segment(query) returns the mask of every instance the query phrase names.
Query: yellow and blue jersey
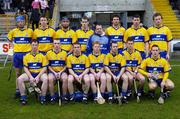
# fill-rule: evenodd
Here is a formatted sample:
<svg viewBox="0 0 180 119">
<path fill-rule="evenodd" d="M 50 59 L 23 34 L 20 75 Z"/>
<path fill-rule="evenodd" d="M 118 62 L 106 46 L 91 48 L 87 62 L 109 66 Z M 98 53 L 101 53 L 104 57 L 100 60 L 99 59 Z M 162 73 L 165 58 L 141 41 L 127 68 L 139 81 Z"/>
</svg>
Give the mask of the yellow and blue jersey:
<svg viewBox="0 0 180 119">
<path fill-rule="evenodd" d="M 61 49 L 67 51 L 68 53 L 71 49 L 72 45 L 76 40 L 76 36 L 75 32 L 71 29 L 67 30 L 66 32 L 62 29 L 60 29 L 56 31 L 56 33 L 55 38 L 60 40 L 61 45 Z"/>
<path fill-rule="evenodd" d="M 147 29 L 149 30 L 147 30 L 150 37 L 150 49 L 154 44 L 158 45 L 161 51 L 166 51 L 168 50 L 168 46 L 167 42 L 170 42 L 172 39 L 172 34 L 168 27 L 164 26 L 163 26 L 159 28 L 153 26 L 149 28 Z"/>
<path fill-rule="evenodd" d="M 67 55 L 68 54 L 64 51 L 60 51 L 59 53 L 55 53 L 54 50 L 51 50 L 47 52 L 46 57 L 49 63 L 49 65 L 55 72 L 59 72 L 63 70 L 66 65 Z"/>
<path fill-rule="evenodd" d="M 87 56 L 83 54 L 77 57 L 72 54 L 68 56 L 67 59 L 67 66 L 68 68 L 73 70 L 77 75 L 79 75 L 85 71 L 83 70 L 87 70 L 85 69 L 90 67 L 90 65 L 89 60 Z"/>
<path fill-rule="evenodd" d="M 164 75 L 164 73 L 171 71 L 171 69 L 170 64 L 165 60 L 167 59 L 161 58 L 157 58 L 159 59 L 155 60 L 150 57 L 142 61 L 141 66 L 140 64 L 140 69 L 141 69 L 149 73 L 154 73 L 152 74 L 158 75 L 158 79 L 163 79 Z"/>
<path fill-rule="evenodd" d="M 39 29 L 35 29 L 34 33 L 33 38 L 34 39 L 38 40 L 39 43 L 38 50 L 42 52 L 46 52 L 52 49 L 53 47 L 53 40 L 55 36 L 55 30 L 49 27 L 49 28 L 44 29 L 46 30 Z"/>
<path fill-rule="evenodd" d="M 28 28 L 26 28 L 22 30 L 18 29 L 20 28 L 16 28 L 12 30 L 8 33 L 7 37 L 10 42 L 13 42 L 14 46 L 13 50 L 15 51 L 13 52 L 30 52 L 31 50 L 31 45 L 30 45 L 33 35 L 33 30 Z"/>
<path fill-rule="evenodd" d="M 135 71 L 135 70 L 140 64 L 142 60 L 142 59 L 141 55 L 139 51 L 135 50 L 130 54 L 127 50 L 127 49 L 123 51 L 123 55 L 125 60 L 126 60 L 126 68 L 131 71 Z"/>
<path fill-rule="evenodd" d="M 27 54 L 26 54 L 23 59 L 23 62 L 24 66 L 28 68 L 31 74 L 36 74 L 40 73 L 43 67 L 47 67 L 48 63 L 46 58 L 43 54 L 39 53 L 37 53 L 34 57 L 34 54 L 33 56 L 31 52 Z"/>
<path fill-rule="evenodd" d="M 134 40 L 134 48 L 138 50 L 139 51 L 140 51 L 144 52 L 145 50 L 145 43 L 149 41 L 149 38 L 148 33 L 146 29 L 142 27 L 140 27 L 136 30 L 135 31 L 134 26 L 133 26 L 129 28 L 128 28 L 125 33 L 124 38 L 124 42 L 127 42 L 128 37 L 132 37 Z"/>
<path fill-rule="evenodd" d="M 81 29 L 80 29 L 76 31 L 76 36 L 77 40 L 76 38 L 75 42 L 78 41 L 81 45 L 81 51 L 84 52 L 86 51 L 86 46 L 87 42 L 90 37 L 94 32 L 93 30 L 84 31 Z"/>
<path fill-rule="evenodd" d="M 108 53 L 105 58 L 104 63 L 105 66 L 109 67 L 109 68 L 114 75 L 118 75 L 120 72 L 121 68 L 125 67 L 126 66 L 126 62 L 123 56 L 120 54 L 113 55 L 112 53 Z"/>
<path fill-rule="evenodd" d="M 95 70 L 95 72 L 99 72 L 104 66 L 103 62 L 104 64 L 105 54 L 101 54 L 97 55 L 97 56 L 91 53 L 90 55 L 89 53 L 88 59 L 89 57 L 90 67 L 91 68 Z"/>
<path fill-rule="evenodd" d="M 118 49 L 123 49 L 123 39 L 125 31 L 125 28 L 121 27 L 120 27 L 117 29 L 115 29 L 115 28 L 111 26 L 106 29 L 106 34 L 109 38 L 110 42 L 113 41 L 117 42 L 118 44 Z"/>
</svg>

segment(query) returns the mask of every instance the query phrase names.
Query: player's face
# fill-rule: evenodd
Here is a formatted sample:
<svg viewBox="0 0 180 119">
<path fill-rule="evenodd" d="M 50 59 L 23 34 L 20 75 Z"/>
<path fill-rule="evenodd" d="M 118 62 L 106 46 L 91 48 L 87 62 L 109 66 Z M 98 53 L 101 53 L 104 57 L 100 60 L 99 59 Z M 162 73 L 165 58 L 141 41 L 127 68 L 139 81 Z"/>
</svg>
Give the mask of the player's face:
<svg viewBox="0 0 180 119">
<path fill-rule="evenodd" d="M 96 25 L 95 32 L 100 35 L 103 33 L 102 25 Z"/>
<path fill-rule="evenodd" d="M 155 25 L 159 26 L 160 24 L 161 26 L 162 20 L 161 16 L 158 16 L 154 18 L 154 21 Z"/>
<path fill-rule="evenodd" d="M 126 44 L 128 49 L 133 49 L 134 45 L 134 42 L 132 41 L 128 41 L 127 44 Z"/>
<path fill-rule="evenodd" d="M 116 43 L 112 43 L 111 47 L 111 51 L 114 53 L 116 53 L 118 50 L 118 44 Z"/>
<path fill-rule="evenodd" d="M 119 25 L 120 21 L 118 17 L 114 17 L 112 21 L 112 24 L 116 25 L 115 26 Z"/>
<path fill-rule="evenodd" d="M 97 53 L 100 51 L 100 45 L 98 44 L 94 44 L 93 49 L 94 52 Z"/>
<path fill-rule="evenodd" d="M 61 22 L 61 26 L 65 29 L 69 28 L 70 22 L 69 20 L 62 20 Z"/>
<path fill-rule="evenodd" d="M 158 47 L 152 47 L 152 48 L 151 52 L 153 57 L 158 57 L 159 56 L 159 52 L 160 52 Z"/>
<path fill-rule="evenodd" d="M 43 17 L 41 17 L 40 20 L 40 25 L 44 27 L 46 27 L 48 23 L 48 22 L 47 18 Z"/>
<path fill-rule="evenodd" d="M 133 25 L 137 27 L 138 26 L 140 25 L 140 18 L 133 18 L 132 23 L 133 21 Z"/>
<path fill-rule="evenodd" d="M 73 48 L 75 55 L 79 55 L 81 52 L 81 48 L 79 44 L 75 44 L 73 47 Z"/>
<path fill-rule="evenodd" d="M 54 49 L 59 50 L 60 48 L 60 40 L 54 40 L 53 45 L 54 45 Z"/>
<path fill-rule="evenodd" d="M 23 19 L 22 21 L 18 21 L 17 24 L 17 25 L 19 28 L 23 28 L 25 25 L 25 21 Z"/>
<path fill-rule="evenodd" d="M 32 51 L 35 52 L 39 51 L 38 50 L 38 42 L 32 42 L 31 47 L 32 47 Z"/>
<path fill-rule="evenodd" d="M 89 23 L 90 22 L 86 19 L 82 19 L 81 22 L 82 27 L 88 27 Z"/>
</svg>

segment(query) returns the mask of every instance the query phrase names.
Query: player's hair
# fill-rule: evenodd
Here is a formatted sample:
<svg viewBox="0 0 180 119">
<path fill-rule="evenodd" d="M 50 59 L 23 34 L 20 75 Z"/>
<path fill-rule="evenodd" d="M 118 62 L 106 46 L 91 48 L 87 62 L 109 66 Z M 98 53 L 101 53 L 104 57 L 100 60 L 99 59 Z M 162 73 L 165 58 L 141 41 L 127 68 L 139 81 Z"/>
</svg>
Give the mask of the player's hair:
<svg viewBox="0 0 180 119">
<path fill-rule="evenodd" d="M 101 26 L 103 25 L 97 22 L 95 25 L 95 30 L 97 26 Z"/>
<path fill-rule="evenodd" d="M 111 41 L 110 43 L 110 47 L 112 47 L 112 44 L 118 44 L 117 41 Z"/>
<path fill-rule="evenodd" d="M 40 23 L 40 19 L 42 18 L 46 18 L 46 19 L 48 22 L 47 24 L 49 25 L 49 19 L 44 15 L 41 15 L 39 21 L 39 25 Z"/>
<path fill-rule="evenodd" d="M 134 39 L 132 37 L 128 37 L 126 43 L 130 41 L 130 42 L 134 42 Z"/>
<path fill-rule="evenodd" d="M 99 44 L 100 46 L 100 42 L 98 41 L 94 41 L 92 45 L 93 47 L 95 44 Z"/>
<path fill-rule="evenodd" d="M 32 39 L 30 43 L 32 44 L 34 41 L 34 43 L 38 43 L 39 45 L 39 41 L 35 39 Z"/>
<path fill-rule="evenodd" d="M 89 21 L 89 18 L 87 16 L 83 16 L 81 19 L 82 22 L 82 19 Z"/>
<path fill-rule="evenodd" d="M 136 18 L 140 18 L 140 15 L 136 14 L 134 15 L 133 15 L 132 19 Z"/>
<path fill-rule="evenodd" d="M 72 46 L 76 45 L 80 45 L 81 47 L 81 45 L 78 41 L 72 44 L 74 45 Z"/>
<path fill-rule="evenodd" d="M 155 13 L 154 13 L 152 18 L 154 21 L 155 17 L 160 16 L 161 16 L 161 19 L 163 19 L 162 14 L 157 12 Z"/>
<path fill-rule="evenodd" d="M 118 17 L 120 21 L 120 16 L 118 15 L 113 15 L 111 19 L 112 22 L 113 18 L 117 17 L 117 19 Z"/>
<path fill-rule="evenodd" d="M 153 47 L 157 47 L 159 50 L 159 46 L 155 44 L 153 46 L 152 44 L 151 51 Z"/>
</svg>

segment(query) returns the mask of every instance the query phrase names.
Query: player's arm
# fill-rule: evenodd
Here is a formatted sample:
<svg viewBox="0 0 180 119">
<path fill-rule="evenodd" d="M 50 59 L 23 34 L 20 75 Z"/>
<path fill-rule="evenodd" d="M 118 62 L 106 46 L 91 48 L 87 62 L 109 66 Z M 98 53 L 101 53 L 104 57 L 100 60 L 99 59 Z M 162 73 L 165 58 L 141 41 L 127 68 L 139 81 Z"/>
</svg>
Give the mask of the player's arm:
<svg viewBox="0 0 180 119">
<path fill-rule="evenodd" d="M 108 66 L 105 66 L 105 71 L 108 73 L 112 76 L 114 76 L 114 75 L 111 71 Z"/>
<path fill-rule="evenodd" d="M 92 68 L 90 68 L 90 72 L 94 74 L 95 76 L 96 73 L 94 69 Z"/>
<path fill-rule="evenodd" d="M 79 75 L 82 76 L 83 76 L 89 72 L 89 68 L 87 68 Z"/>
<path fill-rule="evenodd" d="M 122 76 L 125 71 L 125 67 L 122 67 L 118 76 L 117 75 L 118 79 L 119 80 L 121 76 Z"/>
<path fill-rule="evenodd" d="M 51 66 L 48 66 L 48 68 L 53 74 L 57 74 L 56 73 L 52 68 Z"/>
<path fill-rule="evenodd" d="M 30 79 L 34 79 L 29 70 L 25 65 L 24 68 L 24 72 L 27 74 L 31 81 L 33 81 Z"/>
<path fill-rule="evenodd" d="M 47 71 L 47 67 L 43 67 L 42 69 L 36 77 L 38 77 L 38 78 Z"/>
<path fill-rule="evenodd" d="M 145 49 L 146 57 L 148 57 L 149 53 L 149 42 L 145 42 Z"/>
</svg>

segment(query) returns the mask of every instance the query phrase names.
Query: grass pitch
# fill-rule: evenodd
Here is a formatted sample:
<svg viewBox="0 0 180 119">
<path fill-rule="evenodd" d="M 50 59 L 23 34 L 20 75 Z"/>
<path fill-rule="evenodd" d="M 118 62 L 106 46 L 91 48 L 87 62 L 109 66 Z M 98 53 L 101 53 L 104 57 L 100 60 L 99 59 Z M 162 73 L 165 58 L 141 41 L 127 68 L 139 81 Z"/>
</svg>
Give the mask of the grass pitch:
<svg viewBox="0 0 180 119">
<path fill-rule="evenodd" d="M 24 106 L 21 106 L 18 99 L 17 100 L 13 99 L 14 94 L 15 90 L 15 78 L 13 78 L 9 81 L 7 81 L 9 70 L 8 65 L 6 68 L 0 68 L 0 119 L 57 119 L 55 118 L 62 119 L 121 119 L 176 119 L 180 119 L 180 112 L 179 114 L 180 106 L 180 66 L 173 66 L 170 74 L 170 78 L 174 81 L 175 85 L 175 89 L 171 94 L 170 98 L 166 100 L 164 105 L 157 104 L 157 99 L 153 100 L 146 98 L 141 99 L 141 103 L 136 103 L 136 99 L 132 100 L 127 104 L 120 106 L 116 104 L 108 105 L 110 104 L 99 105 L 91 102 L 87 105 L 79 103 L 62 105 L 63 106 L 59 107 L 57 102 L 55 105 L 47 104 L 49 105 L 42 105 L 38 103 L 33 94 L 28 99 L 28 105 Z M 170 64 L 176 65 L 180 65 L 180 61 L 176 61 L 172 60 Z M 15 77 L 14 71 L 12 77 Z M 159 90 L 155 92 L 159 94 Z"/>
</svg>

